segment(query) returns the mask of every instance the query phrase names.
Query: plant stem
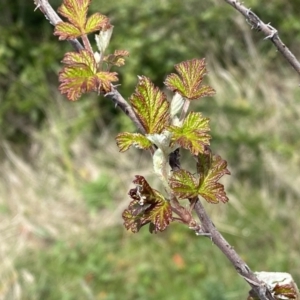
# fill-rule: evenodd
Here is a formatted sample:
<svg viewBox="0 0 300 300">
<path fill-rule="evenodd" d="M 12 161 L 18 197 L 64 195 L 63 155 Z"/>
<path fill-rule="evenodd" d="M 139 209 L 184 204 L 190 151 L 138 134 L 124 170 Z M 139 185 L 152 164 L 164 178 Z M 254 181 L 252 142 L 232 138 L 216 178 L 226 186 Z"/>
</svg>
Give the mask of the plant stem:
<svg viewBox="0 0 300 300">
<path fill-rule="evenodd" d="M 256 29 L 263 32 L 265 36 L 264 40 L 265 39 L 270 39 L 277 49 L 288 62 L 300 76 L 300 63 L 295 56 L 289 49 L 281 40 L 276 29 L 269 24 L 265 24 L 258 16 L 249 9 L 246 8 L 243 4 L 236 0 L 223 0 L 227 3 L 233 7 L 243 15 L 251 26 L 251 29 Z"/>
<path fill-rule="evenodd" d="M 240 257 L 230 244 L 229 244 L 216 228 L 207 214 L 202 204 L 199 199 L 195 204 L 194 209 L 201 223 L 202 229 L 211 239 L 214 244 L 218 247 L 229 260 L 233 265 L 238 273 L 243 277 L 252 288 L 261 300 L 274 300 L 274 298 L 264 284 L 258 280 L 256 276 L 247 265 Z"/>
</svg>

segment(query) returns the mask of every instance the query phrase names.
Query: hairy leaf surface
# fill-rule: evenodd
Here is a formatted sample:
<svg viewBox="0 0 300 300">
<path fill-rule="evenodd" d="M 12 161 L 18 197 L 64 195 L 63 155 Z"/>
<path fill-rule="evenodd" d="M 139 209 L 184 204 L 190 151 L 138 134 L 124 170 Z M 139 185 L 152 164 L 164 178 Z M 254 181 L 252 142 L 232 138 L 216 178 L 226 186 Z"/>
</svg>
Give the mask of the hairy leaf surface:
<svg viewBox="0 0 300 300">
<path fill-rule="evenodd" d="M 70 39 L 74 39 L 83 35 L 96 31 L 98 31 L 102 28 L 110 28 L 109 20 L 106 16 L 96 13 L 91 16 L 87 19 L 87 11 L 90 4 L 90 0 L 64 0 L 63 4 L 59 7 L 58 11 L 60 14 L 68 19 L 69 23 L 65 22 L 59 22 L 55 27 L 54 35 L 58 35 L 60 40 Z"/>
<path fill-rule="evenodd" d="M 215 90 L 209 86 L 201 85 L 204 76 L 207 74 L 205 64 L 205 59 L 191 59 L 193 60 L 184 61 L 174 66 L 179 75 L 173 73 L 168 75 L 164 83 L 172 92 L 177 92 L 187 99 L 192 100 L 207 96 L 211 96 L 215 94 Z"/>
<path fill-rule="evenodd" d="M 137 133 L 129 133 L 125 132 L 127 133 L 121 133 L 117 135 L 116 139 L 117 145 L 119 148 L 120 152 L 124 152 L 128 150 L 131 146 L 134 146 L 140 149 L 144 149 L 145 150 L 150 148 L 152 144 L 144 135 Z"/>
<path fill-rule="evenodd" d="M 167 129 L 172 133 L 172 143 L 176 142 L 184 148 L 189 150 L 193 155 L 196 155 L 203 152 L 206 145 L 209 145 L 210 135 L 207 133 L 210 129 L 208 125 L 210 120 L 207 118 L 203 118 L 201 114 L 202 113 L 192 112 L 188 114 L 181 127 L 175 126 L 171 126 Z"/>
<path fill-rule="evenodd" d="M 198 182 L 197 178 L 188 171 L 184 170 L 181 170 L 173 172 L 173 175 L 170 180 L 170 185 L 172 189 L 175 193 L 177 197 L 181 199 L 192 198 L 198 195 Z"/>
<path fill-rule="evenodd" d="M 145 129 L 146 133 L 161 133 L 165 127 L 169 122 L 169 103 L 167 100 L 166 95 L 153 85 L 149 78 L 141 76 L 138 83 L 134 93 L 130 98 L 131 103 L 134 111 L 137 117 Z"/>
</svg>

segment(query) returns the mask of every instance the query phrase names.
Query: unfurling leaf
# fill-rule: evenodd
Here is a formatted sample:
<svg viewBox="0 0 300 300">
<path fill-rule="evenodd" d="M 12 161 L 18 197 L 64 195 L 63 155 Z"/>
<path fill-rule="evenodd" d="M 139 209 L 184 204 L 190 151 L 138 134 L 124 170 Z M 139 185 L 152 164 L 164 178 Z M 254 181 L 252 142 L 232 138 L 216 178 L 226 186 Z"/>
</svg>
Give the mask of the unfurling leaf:
<svg viewBox="0 0 300 300">
<path fill-rule="evenodd" d="M 110 55 L 104 57 L 104 59 L 102 60 L 111 65 L 114 65 L 119 67 L 124 65 L 125 63 L 125 57 L 129 55 L 129 52 L 125 50 L 115 50 L 114 54 L 110 54 Z"/>
<path fill-rule="evenodd" d="M 66 65 L 59 74 L 60 87 L 59 88 L 62 94 L 66 94 L 67 98 L 72 101 L 76 100 L 80 97 L 82 93 L 93 91 L 102 92 L 106 93 L 110 91 L 112 82 L 118 81 L 117 73 L 113 72 L 97 72 L 97 65 L 93 53 L 86 50 L 82 50 L 79 52 L 70 52 L 66 53 L 62 62 Z"/>
<path fill-rule="evenodd" d="M 170 203 L 156 190 L 152 189 L 145 179 L 144 177 L 137 175 L 135 180 L 133 181 L 136 185 L 136 188 L 130 190 L 129 195 L 133 199 L 130 203 L 127 209 L 123 212 L 122 216 L 124 220 L 124 225 L 128 231 L 129 230 L 135 233 L 139 231 L 141 227 L 149 223 L 150 223 L 150 231 L 156 233 L 159 231 L 164 231 L 173 219 L 172 216 L 172 211 Z"/>
<path fill-rule="evenodd" d="M 100 31 L 98 35 L 96 33 L 95 37 L 96 43 L 101 56 L 103 56 L 104 53 L 109 44 L 113 31 L 113 26 L 108 27 L 110 28 L 104 28 L 104 29 Z"/>
<path fill-rule="evenodd" d="M 202 113 L 192 112 L 188 114 L 181 127 L 176 126 L 172 126 L 168 127 L 168 131 L 172 132 L 172 142 L 174 143 L 176 142 L 184 148 L 189 150 L 193 155 L 197 155 L 199 153 L 203 153 L 206 145 L 209 145 L 210 135 L 207 133 L 210 129 L 208 125 L 210 120 L 207 118 L 203 118 L 201 114 Z"/>
<path fill-rule="evenodd" d="M 144 128 L 146 133 L 161 133 L 165 127 L 169 124 L 169 103 L 167 100 L 166 95 L 153 85 L 149 78 L 142 76 L 139 77 L 139 81 L 134 93 L 130 98 L 131 103 L 134 111 L 137 117 Z"/>
<path fill-rule="evenodd" d="M 177 92 L 187 99 L 192 100 L 207 96 L 211 96 L 215 94 L 215 90 L 209 86 L 201 85 L 204 75 L 206 75 L 205 59 L 192 59 L 175 65 L 175 68 L 179 75 L 173 73 L 168 75 L 164 83 L 172 92 Z"/>
<path fill-rule="evenodd" d="M 60 40 L 70 39 L 74 39 L 83 35 L 96 31 L 98 31 L 103 28 L 110 28 L 109 20 L 106 16 L 96 13 L 91 16 L 87 19 L 87 11 L 91 0 L 64 0 L 63 4 L 59 7 L 58 11 L 60 14 L 68 19 L 69 23 L 65 22 L 59 22 L 55 27 L 54 35 L 58 35 Z"/>
<path fill-rule="evenodd" d="M 207 162 L 200 169 L 204 171 L 197 176 L 196 176 L 185 170 L 174 171 L 170 181 L 170 186 L 174 192 L 177 197 L 181 199 L 192 198 L 197 196 L 201 196 L 207 201 L 211 203 L 225 202 L 229 201 L 224 190 L 224 186 L 217 181 L 225 174 L 231 174 L 228 170 L 226 161 L 222 160 L 220 156 L 213 156 L 211 160 L 201 157 L 208 154 L 206 153 L 204 154 L 199 154 L 199 163 Z"/>
<path fill-rule="evenodd" d="M 170 114 L 172 119 L 180 110 L 181 110 L 185 101 L 183 97 L 178 93 L 176 92 L 173 97 L 171 101 L 170 110 Z"/>
<path fill-rule="evenodd" d="M 124 152 L 128 150 L 131 146 L 134 146 L 140 149 L 144 149 L 145 150 L 150 148 L 152 144 L 144 135 L 137 133 L 121 133 L 117 135 L 116 139 L 117 145 L 119 148 L 120 152 Z"/>
</svg>

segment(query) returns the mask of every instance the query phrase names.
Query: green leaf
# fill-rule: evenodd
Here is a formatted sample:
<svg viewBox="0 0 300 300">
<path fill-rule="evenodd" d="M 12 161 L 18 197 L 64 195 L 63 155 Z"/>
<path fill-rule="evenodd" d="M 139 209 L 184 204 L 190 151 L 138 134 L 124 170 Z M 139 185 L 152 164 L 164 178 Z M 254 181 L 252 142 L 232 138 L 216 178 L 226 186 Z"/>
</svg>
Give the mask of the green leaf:
<svg viewBox="0 0 300 300">
<path fill-rule="evenodd" d="M 120 152 L 124 152 L 128 150 L 131 146 L 134 146 L 140 149 L 145 149 L 145 150 L 150 148 L 152 144 L 144 135 L 137 133 L 121 133 L 117 135 L 116 139 L 117 145 L 119 148 Z"/>
<path fill-rule="evenodd" d="M 96 31 L 98 31 L 102 28 L 110 28 L 109 20 L 106 16 L 96 13 L 91 16 L 87 19 L 87 11 L 90 4 L 90 0 L 64 0 L 62 5 L 59 7 L 58 12 L 63 16 L 67 18 L 70 23 L 64 22 L 59 22 L 55 27 L 54 35 L 58 35 L 60 40 L 70 39 L 74 39 L 83 35 Z"/>
<path fill-rule="evenodd" d="M 215 90 L 209 86 L 205 86 L 201 85 L 204 76 L 207 74 L 205 64 L 205 59 L 192 59 L 175 65 L 175 68 L 179 75 L 173 73 L 168 75 L 164 83 L 172 92 L 177 92 L 187 99 L 192 100 L 207 96 L 211 96 L 215 94 Z"/>
<path fill-rule="evenodd" d="M 181 199 L 193 198 L 197 196 L 201 196 L 207 201 L 211 203 L 225 202 L 229 201 L 224 190 L 224 186 L 217 181 L 225 174 L 230 174 L 227 168 L 227 161 L 222 160 L 220 156 L 213 156 L 211 159 L 210 154 L 205 153 L 199 155 L 199 162 L 202 167 L 197 169 L 204 171 L 197 176 L 195 176 L 185 170 L 181 170 L 174 172 L 170 180 L 170 186 L 178 198 Z M 208 155 L 210 157 L 202 157 Z"/>
<path fill-rule="evenodd" d="M 123 212 L 122 216 L 124 220 L 124 225 L 128 231 L 129 230 L 135 233 L 139 231 L 141 227 L 145 225 L 150 223 L 150 229 L 151 233 L 156 233 L 159 231 L 164 231 L 173 219 L 172 215 L 172 211 L 170 203 L 156 190 L 152 189 L 148 183 L 143 176 L 136 175 L 136 179 L 133 181 L 136 185 L 136 188 L 130 190 L 129 195 L 133 199 L 130 203 L 127 209 Z"/>
<path fill-rule="evenodd" d="M 66 53 L 62 62 L 66 65 L 59 74 L 60 87 L 59 88 L 62 94 L 66 94 L 67 98 L 72 101 L 76 100 L 80 97 L 82 93 L 93 91 L 102 92 L 106 93 L 110 91 L 112 82 L 118 81 L 117 73 L 113 72 L 97 72 L 97 68 L 95 59 L 93 53 L 86 50 L 82 50 L 79 52 L 70 52 Z"/>
<path fill-rule="evenodd" d="M 177 126 L 169 126 L 168 129 L 172 134 L 172 143 L 177 143 L 184 148 L 189 150 L 193 155 L 196 155 L 203 152 L 206 145 L 209 145 L 210 135 L 207 133 L 210 129 L 208 125 L 210 120 L 207 118 L 203 118 L 201 114 L 202 113 L 192 112 L 188 114 L 181 127 Z"/>
<path fill-rule="evenodd" d="M 146 133 L 161 133 L 162 131 L 169 122 L 169 103 L 167 100 L 166 95 L 153 85 L 149 78 L 143 76 L 139 77 L 139 81 L 134 94 L 130 97 L 130 101 L 132 105 L 134 111 L 137 117 L 145 129 Z"/>
<path fill-rule="evenodd" d="M 198 196 L 198 180 L 188 171 L 184 170 L 174 171 L 170 181 L 170 186 L 175 193 L 177 197 L 181 199 L 192 198 L 196 196 Z"/>
<path fill-rule="evenodd" d="M 200 173 L 199 188 L 198 192 L 205 200 L 211 203 L 217 203 L 220 201 L 224 203 L 228 202 L 228 198 L 222 184 L 218 183 L 219 179 L 226 174 L 231 174 L 227 168 L 227 162 L 217 155 L 215 155 L 210 159 L 205 156 L 211 157 L 210 154 L 205 153 L 203 154 L 199 154 L 198 162 L 199 166 L 201 164 L 202 173 Z"/>
</svg>

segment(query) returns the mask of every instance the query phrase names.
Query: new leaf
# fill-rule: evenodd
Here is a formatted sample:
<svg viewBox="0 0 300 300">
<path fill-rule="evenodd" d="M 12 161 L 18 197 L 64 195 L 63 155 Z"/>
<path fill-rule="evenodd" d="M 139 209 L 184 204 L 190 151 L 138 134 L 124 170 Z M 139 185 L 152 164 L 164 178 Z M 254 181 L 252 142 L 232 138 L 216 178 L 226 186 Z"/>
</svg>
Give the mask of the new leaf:
<svg viewBox="0 0 300 300">
<path fill-rule="evenodd" d="M 204 153 L 205 154 L 199 154 L 199 163 L 203 165 L 199 168 L 203 170 L 200 174 L 199 189 L 199 194 L 207 201 L 213 203 L 217 203 L 220 201 L 224 203 L 228 201 L 228 197 L 226 195 L 223 184 L 218 183 L 219 179 L 226 174 L 231 174 L 227 168 L 227 162 L 218 155 L 213 155 L 211 161 L 202 158 L 208 154 Z"/>
<path fill-rule="evenodd" d="M 102 92 L 106 93 L 110 91 L 112 82 L 118 81 L 117 73 L 113 72 L 97 72 L 97 67 L 95 59 L 93 54 L 86 50 L 82 50 L 79 52 L 70 52 L 66 53 L 62 62 L 66 65 L 59 74 L 60 87 L 59 88 L 62 94 L 66 94 L 67 98 L 72 101 L 76 100 L 80 97 L 82 93 L 93 91 Z"/>
<path fill-rule="evenodd" d="M 182 199 L 193 198 L 197 196 L 201 196 L 207 201 L 211 203 L 217 203 L 220 201 L 226 203 L 228 199 L 224 190 L 224 186 L 217 181 L 225 174 L 231 174 L 228 170 L 226 161 L 222 160 L 220 156 L 213 156 L 211 160 L 201 159 L 201 163 L 206 162 L 204 166 L 202 165 L 200 169 L 204 171 L 197 176 L 196 176 L 185 170 L 181 170 L 174 172 L 170 180 L 170 185 L 172 189 L 175 193 L 178 198 Z M 207 155 L 205 154 L 201 154 L 198 156 Z"/>
<path fill-rule="evenodd" d="M 130 102 L 135 113 L 140 122 L 143 126 L 147 134 L 157 133 L 161 133 L 165 127 L 169 124 L 169 103 L 167 100 L 166 95 L 153 85 L 149 78 L 142 76 L 139 77 L 139 81 L 134 93 L 130 98 Z"/>
<path fill-rule="evenodd" d="M 178 198 L 182 199 L 193 198 L 198 195 L 198 181 L 196 177 L 194 176 L 189 172 L 185 170 L 181 170 L 173 172 L 173 176 L 172 176 L 170 181 L 170 185 L 172 189 L 175 193 Z"/>
<path fill-rule="evenodd" d="M 135 180 L 133 181 L 136 185 L 136 189 L 131 189 L 129 193 L 130 197 L 133 199 L 130 203 L 127 209 L 123 212 L 122 216 L 124 220 L 124 225 L 128 231 L 129 229 L 134 233 L 138 232 L 141 227 L 149 223 L 150 223 L 150 231 L 156 233 L 165 230 L 172 220 L 172 211 L 170 203 L 156 190 L 152 189 L 144 177 L 137 175 Z"/>
<path fill-rule="evenodd" d="M 142 149 L 146 150 L 150 148 L 152 144 L 150 140 L 145 137 L 144 135 L 137 133 L 129 133 L 125 132 L 127 133 L 121 133 L 117 135 L 116 139 L 117 145 L 119 148 L 120 152 L 124 152 L 128 150 L 131 146 L 134 146 L 140 149 Z"/>
<path fill-rule="evenodd" d="M 114 53 L 104 57 L 104 59 L 102 60 L 111 65 L 114 65 L 119 67 L 124 65 L 125 63 L 125 57 L 129 55 L 129 52 L 125 50 L 115 50 Z"/>
<path fill-rule="evenodd" d="M 96 31 L 98 31 L 102 28 L 106 28 L 110 27 L 109 20 L 106 16 L 96 13 L 87 19 L 87 11 L 91 0 L 64 0 L 63 4 L 59 7 L 58 11 L 60 14 L 68 19 L 70 23 L 64 22 L 59 22 L 55 27 L 54 35 L 58 35 L 60 40 L 70 39 L 74 39 L 83 35 Z"/>
<path fill-rule="evenodd" d="M 198 153 L 203 153 L 205 145 L 209 145 L 210 135 L 207 133 L 210 129 L 208 125 L 210 120 L 207 118 L 203 118 L 201 114 L 202 113 L 192 112 L 188 114 L 181 127 L 175 126 L 171 126 L 167 129 L 172 133 L 172 143 L 176 142 L 184 148 L 189 150 L 193 155 L 198 155 Z"/>
<path fill-rule="evenodd" d="M 187 99 L 192 100 L 207 96 L 211 96 L 215 94 L 215 90 L 209 86 L 201 85 L 204 76 L 207 74 L 205 64 L 205 59 L 192 59 L 175 65 L 175 68 L 179 75 L 173 73 L 168 75 L 164 83 L 172 92 L 177 92 Z"/>
</svg>

